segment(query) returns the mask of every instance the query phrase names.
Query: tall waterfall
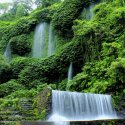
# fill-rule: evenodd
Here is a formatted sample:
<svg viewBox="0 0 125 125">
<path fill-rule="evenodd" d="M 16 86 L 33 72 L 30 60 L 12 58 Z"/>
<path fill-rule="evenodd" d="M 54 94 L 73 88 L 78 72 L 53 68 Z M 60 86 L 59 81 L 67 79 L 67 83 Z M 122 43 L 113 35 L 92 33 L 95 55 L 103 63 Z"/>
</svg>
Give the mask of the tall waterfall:
<svg viewBox="0 0 125 125">
<path fill-rule="evenodd" d="M 6 47 L 6 51 L 5 49 L 4 56 L 9 60 L 7 61 L 11 61 L 12 57 L 11 52 L 11 48 L 10 43 L 9 41 Z"/>
<path fill-rule="evenodd" d="M 33 47 L 32 51 L 33 55 L 33 57 L 38 58 L 43 58 L 49 56 L 50 56 L 54 53 L 56 45 L 56 39 L 55 34 L 53 28 L 51 24 L 49 25 L 48 23 L 44 22 L 40 24 L 36 27 L 35 32 Z"/>
<path fill-rule="evenodd" d="M 73 63 L 71 62 L 69 66 L 68 73 L 68 81 L 72 80 L 73 76 Z"/>
<path fill-rule="evenodd" d="M 60 91 L 53 90 L 52 93 L 52 114 L 49 119 L 49 121 L 58 121 L 56 122 L 63 121 L 78 121 L 95 120 L 112 119 L 116 119 L 118 118 L 115 110 L 113 109 L 112 104 L 111 96 L 110 95 L 94 94 L 90 94 L 74 92 Z"/>
<path fill-rule="evenodd" d="M 40 58 L 42 58 L 46 56 L 47 56 L 47 51 L 46 53 L 47 47 L 47 37 L 48 23 L 44 22 L 40 24 L 36 27 L 35 32 L 35 34 L 33 46 L 33 50 L 32 54 L 33 52 L 33 57 L 38 58 L 42 57 Z"/>
<path fill-rule="evenodd" d="M 50 56 L 54 53 L 56 45 L 56 40 L 54 31 L 52 25 L 50 23 L 49 32 L 49 37 L 48 50 L 48 56 Z"/>
</svg>

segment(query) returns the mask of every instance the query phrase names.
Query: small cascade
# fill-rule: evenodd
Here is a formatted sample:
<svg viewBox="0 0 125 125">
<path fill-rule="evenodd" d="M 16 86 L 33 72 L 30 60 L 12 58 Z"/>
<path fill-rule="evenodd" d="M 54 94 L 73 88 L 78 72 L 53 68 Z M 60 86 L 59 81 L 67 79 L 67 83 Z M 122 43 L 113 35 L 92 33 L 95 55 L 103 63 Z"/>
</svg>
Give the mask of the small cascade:
<svg viewBox="0 0 125 125">
<path fill-rule="evenodd" d="M 47 43 L 48 45 L 47 41 L 48 42 L 47 38 L 48 24 L 49 23 L 44 22 L 40 24 L 36 27 L 35 32 L 34 40 L 33 47 L 33 57 L 38 58 L 43 58 L 47 56 L 47 51 L 46 53 L 47 49 Z"/>
<path fill-rule="evenodd" d="M 94 14 L 93 10 L 95 6 L 95 3 L 91 3 L 88 7 L 84 8 L 81 14 L 81 18 L 88 20 L 91 20 L 93 18 Z"/>
<path fill-rule="evenodd" d="M 6 49 L 4 53 L 4 55 L 8 60 L 9 61 L 13 60 L 12 59 L 11 50 L 10 42 L 8 42 Z"/>
<path fill-rule="evenodd" d="M 59 122 L 59 121 L 63 122 L 64 120 L 65 122 L 67 121 L 67 125 L 70 123 L 68 121 L 89 121 L 96 120 L 113 119 L 118 119 L 118 117 L 115 110 L 113 109 L 112 104 L 112 100 L 110 95 L 96 94 L 90 94 L 74 92 L 60 91 L 53 90 L 52 93 L 52 114 L 49 119 L 49 121 Z"/>
<path fill-rule="evenodd" d="M 68 83 L 71 79 L 72 81 L 73 75 L 73 63 L 71 61 L 68 71 Z"/>
<path fill-rule="evenodd" d="M 68 86 L 69 88 L 68 83 L 71 82 L 69 81 L 73 79 L 73 63 L 71 62 L 69 66 L 68 73 L 68 77 L 67 75 L 68 79 L 66 87 L 66 90 L 68 90 Z"/>
<path fill-rule="evenodd" d="M 89 7 L 83 8 L 83 10 L 80 17 L 83 19 L 90 20 L 93 18 L 94 14 L 94 7 L 98 4 L 105 1 L 106 0 L 98 0 L 97 2 L 93 3 L 93 2 L 89 4 L 91 5 L 87 6 Z"/>
<path fill-rule="evenodd" d="M 52 25 L 50 23 L 49 32 L 49 37 L 48 50 L 48 56 L 50 56 L 54 53 L 56 45 L 56 40 L 54 31 Z"/>
</svg>

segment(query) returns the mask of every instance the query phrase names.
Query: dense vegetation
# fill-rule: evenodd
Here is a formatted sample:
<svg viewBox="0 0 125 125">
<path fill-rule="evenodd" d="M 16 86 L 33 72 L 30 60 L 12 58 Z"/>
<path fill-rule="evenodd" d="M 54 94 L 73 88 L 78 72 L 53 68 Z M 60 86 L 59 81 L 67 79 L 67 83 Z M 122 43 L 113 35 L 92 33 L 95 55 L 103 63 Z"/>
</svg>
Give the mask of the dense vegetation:
<svg viewBox="0 0 125 125">
<path fill-rule="evenodd" d="M 66 90 L 66 85 L 69 90 L 74 91 L 97 93 L 107 93 L 112 95 L 114 100 L 114 104 L 117 110 L 122 111 L 125 107 L 125 97 L 124 99 L 125 91 L 125 33 L 125 0 L 106 0 L 97 5 L 94 9 L 94 16 L 91 20 L 87 20 L 84 18 L 80 18 L 80 13 L 81 15 L 83 9 L 91 4 L 91 2 L 97 2 L 97 0 L 65 0 L 64 2 L 54 1 L 50 1 L 50 3 L 46 0 L 42 5 L 38 4 L 39 7 L 26 16 L 24 15 L 18 18 L 19 14 L 17 13 L 15 18 L 13 21 L 9 21 L 5 20 L 5 16 L 0 16 L 0 99 L 0 107 L 4 108 L 9 105 L 15 105 L 18 110 L 20 110 L 18 103 L 21 98 L 33 98 L 48 85 L 52 87 L 53 89 Z M 41 59 L 32 58 L 32 48 L 34 31 L 37 24 L 41 22 L 51 22 L 55 30 L 58 37 L 57 43 L 56 43 L 58 47 L 56 51 L 52 56 Z M 8 43 L 9 40 L 11 46 L 13 58 L 10 62 L 5 58 L 3 54 Z M 67 84 L 67 76 L 68 68 L 71 61 L 73 64 L 74 72 L 74 76 L 72 80 Z M 36 108 L 36 99 L 33 100 L 34 107 L 33 111 L 34 119 L 39 119 L 44 118 L 45 111 L 38 117 L 38 112 Z M 5 14 L 9 14 L 9 12 Z"/>
</svg>

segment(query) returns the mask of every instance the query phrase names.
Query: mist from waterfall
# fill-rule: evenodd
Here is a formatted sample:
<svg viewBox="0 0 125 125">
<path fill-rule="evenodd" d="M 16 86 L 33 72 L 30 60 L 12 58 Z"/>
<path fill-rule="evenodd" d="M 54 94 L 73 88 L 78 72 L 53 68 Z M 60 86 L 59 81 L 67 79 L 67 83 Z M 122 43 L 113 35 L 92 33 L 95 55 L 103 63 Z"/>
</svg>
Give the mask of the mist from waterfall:
<svg viewBox="0 0 125 125">
<path fill-rule="evenodd" d="M 113 119 L 118 119 L 118 117 L 115 110 L 113 109 L 111 96 L 110 95 L 96 94 L 79 93 L 77 92 L 59 91 L 53 90 L 52 93 L 52 114 L 49 119 L 49 121 L 59 122 L 68 121 L 87 121 L 96 120 Z"/>
<path fill-rule="evenodd" d="M 42 23 L 36 26 L 34 40 L 32 52 L 34 58 L 43 58 L 47 56 L 47 51 L 46 53 L 47 47 L 47 33 L 49 25 L 48 23 L 44 22 L 42 22 Z"/>
<path fill-rule="evenodd" d="M 4 55 L 8 60 L 9 61 L 13 60 L 12 59 L 11 49 L 10 42 L 8 42 L 8 43 L 5 50 Z"/>
<path fill-rule="evenodd" d="M 56 44 L 56 37 L 54 31 L 54 30 L 51 23 L 50 22 L 49 31 L 49 37 L 48 50 L 48 56 L 50 56 L 55 52 Z"/>
</svg>

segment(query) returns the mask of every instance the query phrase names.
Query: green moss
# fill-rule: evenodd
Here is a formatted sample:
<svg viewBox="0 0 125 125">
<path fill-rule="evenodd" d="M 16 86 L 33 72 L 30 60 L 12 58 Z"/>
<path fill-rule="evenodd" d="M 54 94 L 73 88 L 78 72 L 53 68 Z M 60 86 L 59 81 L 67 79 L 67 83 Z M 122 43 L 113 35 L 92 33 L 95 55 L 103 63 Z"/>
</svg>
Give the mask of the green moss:
<svg viewBox="0 0 125 125">
<path fill-rule="evenodd" d="M 8 82 L 0 85 L 0 98 L 3 97 L 4 97 L 19 89 L 20 91 L 20 89 L 24 89 L 25 88 L 14 80 L 12 80 Z"/>
</svg>

